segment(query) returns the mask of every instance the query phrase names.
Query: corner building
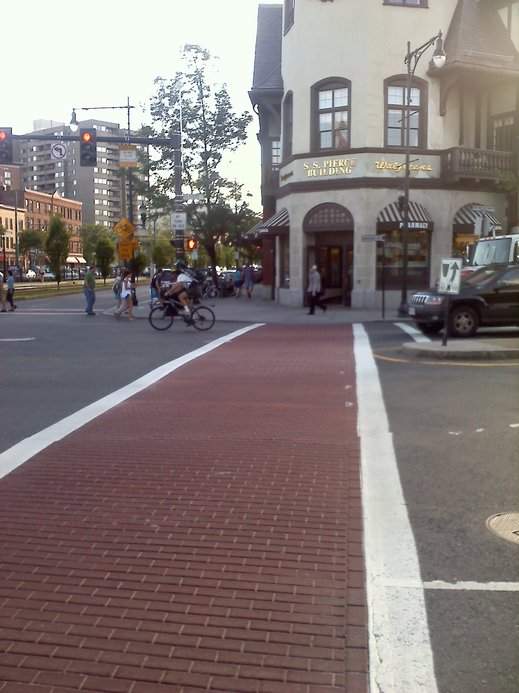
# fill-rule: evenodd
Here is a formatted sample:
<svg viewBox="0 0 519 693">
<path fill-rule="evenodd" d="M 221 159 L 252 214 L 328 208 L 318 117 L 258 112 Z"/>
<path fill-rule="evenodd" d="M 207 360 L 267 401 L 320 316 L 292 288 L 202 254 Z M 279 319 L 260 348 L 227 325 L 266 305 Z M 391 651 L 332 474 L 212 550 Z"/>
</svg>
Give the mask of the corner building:
<svg viewBox="0 0 519 693">
<path fill-rule="evenodd" d="M 406 121 L 409 117 L 410 175 L 408 255 L 408 290 L 431 286 L 438 276 L 440 258 L 457 254 L 481 235 L 506 232 L 517 225 L 517 195 L 509 181 L 517 180 L 519 136 L 519 0 L 285 0 L 283 5 L 259 5 L 253 85 L 249 95 L 259 117 L 264 221 L 255 231 L 263 241 L 264 263 L 273 274 L 272 296 L 283 305 L 303 305 L 309 266 L 318 264 L 323 275 L 327 299 L 348 306 L 364 308 L 379 306 L 383 265 L 389 304 L 398 305 L 402 281 L 403 254 L 401 201 L 405 174 Z M 413 51 L 442 30 L 447 63 L 439 70 L 432 63 L 434 45 L 418 60 L 407 107 L 407 42 Z M 384 234 L 384 244 L 373 237 Z"/>
</svg>

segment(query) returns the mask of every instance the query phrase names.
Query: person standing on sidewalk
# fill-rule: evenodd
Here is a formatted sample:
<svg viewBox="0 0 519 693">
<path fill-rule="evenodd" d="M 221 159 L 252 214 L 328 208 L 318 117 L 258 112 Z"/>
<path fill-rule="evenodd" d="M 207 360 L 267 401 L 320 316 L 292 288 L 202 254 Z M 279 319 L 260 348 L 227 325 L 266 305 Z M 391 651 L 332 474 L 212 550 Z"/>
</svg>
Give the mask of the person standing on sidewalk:
<svg viewBox="0 0 519 693">
<path fill-rule="evenodd" d="M 307 290 L 309 302 L 309 310 L 308 315 L 314 315 L 316 305 L 320 307 L 324 313 L 328 307 L 321 301 L 322 286 L 321 288 L 321 277 L 317 267 L 317 265 L 313 265 L 309 271 L 308 286 Z"/>
<path fill-rule="evenodd" d="M 4 289 L 4 276 L 2 272 L 0 270 L 0 298 L 1 312 L 6 312 L 5 290 Z"/>
<path fill-rule="evenodd" d="M 238 298 L 241 296 L 242 283 L 243 283 L 242 271 L 240 270 L 239 266 L 237 266 L 233 276 L 234 292 L 234 296 Z"/>
<path fill-rule="evenodd" d="M 96 286 L 95 275 L 95 265 L 92 265 L 87 271 L 84 278 L 84 293 L 86 302 L 86 306 L 85 311 L 87 315 L 95 315 L 93 308 L 96 299 L 95 290 Z"/>
<path fill-rule="evenodd" d="M 254 287 L 254 274 L 252 266 L 248 262 L 243 272 L 243 285 L 247 293 L 248 298 L 251 299 Z"/>
<path fill-rule="evenodd" d="M 128 320 L 133 320 L 133 310 L 132 289 L 131 274 L 129 270 L 125 269 L 123 273 L 121 293 L 121 307 L 113 313 L 116 318 L 120 318 L 123 312 L 127 312 L 128 316 Z"/>
<path fill-rule="evenodd" d="M 16 309 L 16 305 L 14 303 L 14 295 L 15 287 L 14 289 L 15 283 L 14 276 L 12 270 L 9 270 L 7 280 L 7 302 L 11 305 L 10 311 L 14 311 Z"/>
</svg>

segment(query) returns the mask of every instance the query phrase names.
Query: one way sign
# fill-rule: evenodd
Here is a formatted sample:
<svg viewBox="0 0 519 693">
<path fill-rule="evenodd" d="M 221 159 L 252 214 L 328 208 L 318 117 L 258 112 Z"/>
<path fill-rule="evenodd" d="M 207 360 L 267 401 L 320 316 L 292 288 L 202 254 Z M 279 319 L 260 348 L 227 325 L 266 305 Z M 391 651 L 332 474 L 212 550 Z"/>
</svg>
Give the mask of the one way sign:
<svg viewBox="0 0 519 693">
<path fill-rule="evenodd" d="M 445 258 L 441 260 L 441 267 L 438 291 L 439 293 L 448 294 L 458 294 L 460 289 L 462 260 L 458 258 Z"/>
</svg>

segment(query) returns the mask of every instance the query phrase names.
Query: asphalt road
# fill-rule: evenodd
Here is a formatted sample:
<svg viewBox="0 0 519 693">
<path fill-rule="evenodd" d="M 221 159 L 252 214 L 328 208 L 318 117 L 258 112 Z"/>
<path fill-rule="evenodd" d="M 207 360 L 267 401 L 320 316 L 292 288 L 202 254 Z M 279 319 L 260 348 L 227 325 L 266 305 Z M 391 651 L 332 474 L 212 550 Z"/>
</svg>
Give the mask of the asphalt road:
<svg viewBox="0 0 519 693">
<path fill-rule="evenodd" d="M 504 362 L 490 362 L 474 365 L 419 362 L 407 359 L 400 351 L 402 332 L 392 324 L 370 324 L 367 329 L 375 353 L 394 442 L 401 481 L 416 542 L 423 581 L 471 581 L 482 584 L 478 590 L 448 590 L 426 589 L 425 595 L 437 677 L 440 693 L 517 693 L 519 689 L 519 601 L 517 591 L 493 591 L 488 582 L 519 582 L 519 546 L 494 536 L 486 527 L 487 518 L 502 511 L 519 511 L 519 428 L 510 426 L 519 423 L 519 366 Z"/>
<path fill-rule="evenodd" d="M 519 693 L 519 603 L 517 591 L 504 592 L 490 589 L 488 583 L 519 581 L 519 547 L 492 535 L 484 524 L 489 516 L 502 511 L 519 510 L 519 429 L 510 426 L 519 423 L 519 366 L 501 362 L 474 365 L 417 362 L 402 355 L 399 346 L 410 338 L 392 323 L 373 323 L 365 325 L 376 357 L 404 491 L 424 581 L 472 581 L 480 586 L 475 590 L 426 589 L 426 601 L 439 693 Z M 208 333 L 199 333 L 181 323 L 164 333 L 155 332 L 145 320 L 117 321 L 101 312 L 113 304 L 111 293 L 98 292 L 96 317 L 84 316 L 82 295 L 20 303 L 19 312 L 0 316 L 0 451 L 124 385 L 160 365 L 236 329 L 236 324 L 219 322 Z M 23 338 L 31 341 L 2 341 Z"/>
<path fill-rule="evenodd" d="M 146 320 L 117 320 L 101 313 L 114 304 L 111 292 L 97 292 L 96 316 L 85 316 L 83 295 L 71 295 L 58 298 L 19 302 L 19 307 L 15 314 L 0 314 L 0 392 L 0 452 L 27 437 L 141 376 L 156 367 L 236 329 L 236 324 L 218 322 L 208 332 L 199 332 L 179 321 L 164 333 L 153 330 Z M 2 341 L 8 339 L 31 339 L 31 341 Z"/>
</svg>

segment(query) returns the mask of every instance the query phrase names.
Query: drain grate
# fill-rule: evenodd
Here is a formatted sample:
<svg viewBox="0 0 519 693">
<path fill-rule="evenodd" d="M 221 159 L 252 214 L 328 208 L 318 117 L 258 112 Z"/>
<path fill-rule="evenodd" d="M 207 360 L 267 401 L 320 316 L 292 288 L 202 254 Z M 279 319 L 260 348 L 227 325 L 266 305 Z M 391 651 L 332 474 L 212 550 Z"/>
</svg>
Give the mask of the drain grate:
<svg viewBox="0 0 519 693">
<path fill-rule="evenodd" d="M 505 512 L 496 514 L 488 518 L 486 522 L 487 527 L 495 534 L 504 539 L 515 544 L 519 544 L 519 512 Z"/>
</svg>

